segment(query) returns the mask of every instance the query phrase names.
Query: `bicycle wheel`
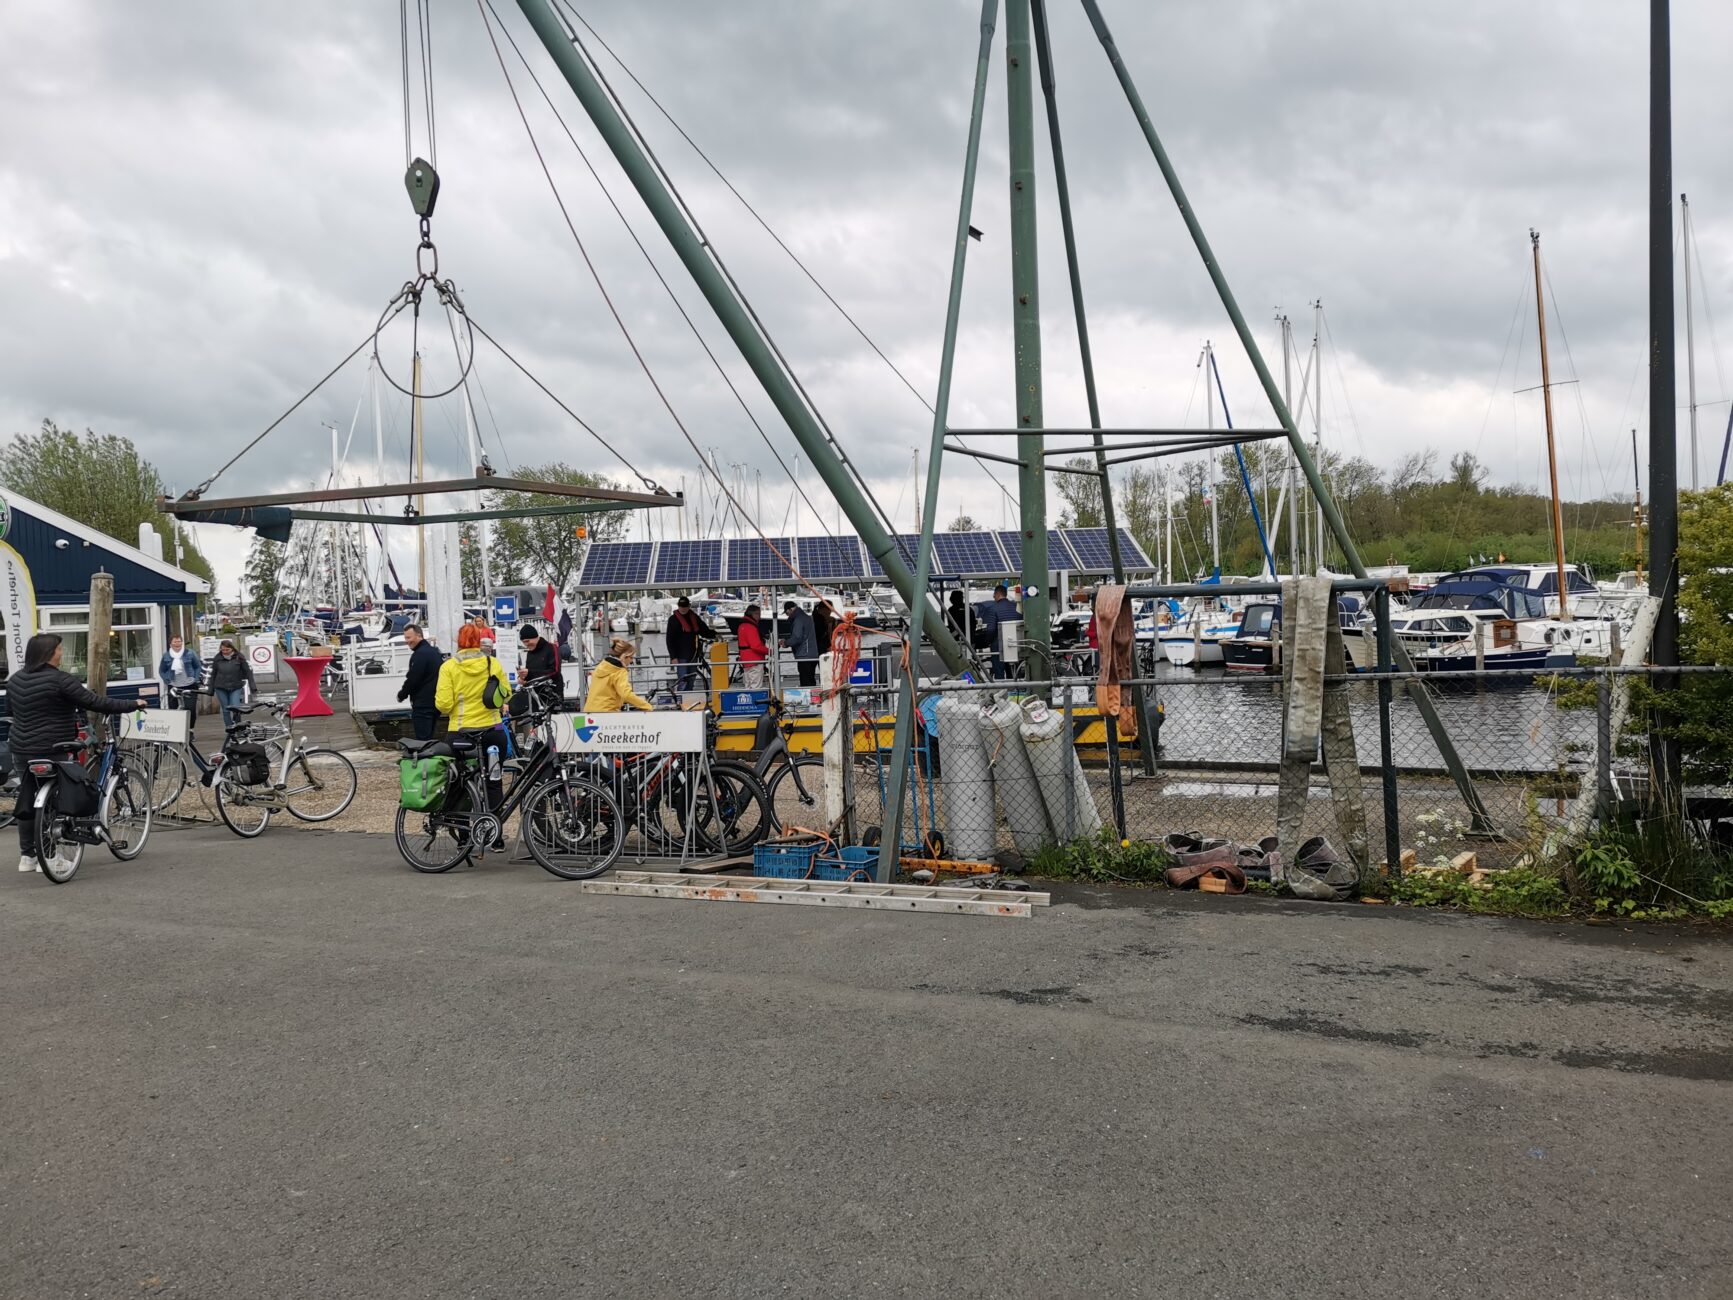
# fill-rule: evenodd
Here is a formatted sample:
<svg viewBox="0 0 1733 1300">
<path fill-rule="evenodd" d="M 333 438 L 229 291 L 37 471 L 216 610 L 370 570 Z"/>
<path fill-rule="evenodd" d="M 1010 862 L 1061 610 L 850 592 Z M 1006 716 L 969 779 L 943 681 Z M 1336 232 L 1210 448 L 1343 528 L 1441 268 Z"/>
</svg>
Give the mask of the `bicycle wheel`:
<svg viewBox="0 0 1733 1300">
<path fill-rule="evenodd" d="M 436 874 L 449 870 L 470 857 L 471 847 L 467 816 L 436 813 L 399 808 L 393 830 L 399 853 L 412 868 L 421 873 Z"/>
<path fill-rule="evenodd" d="M 693 773 L 690 778 L 695 788 L 689 808 L 683 801 L 674 809 L 684 828 L 688 814 L 698 843 L 709 852 L 732 856 L 744 854 L 771 832 L 772 821 L 769 794 L 749 767 L 724 760 L 711 762 L 708 776 L 701 772 Z"/>
<path fill-rule="evenodd" d="M 290 762 L 287 770 L 284 794 L 288 810 L 297 819 L 307 822 L 325 822 L 341 814 L 355 798 L 358 782 L 354 764 L 343 755 L 333 750 L 315 748 L 298 751 Z"/>
<path fill-rule="evenodd" d="M 242 785 L 225 776 L 219 775 L 215 784 L 215 791 L 217 810 L 224 824 L 234 833 L 244 838 L 256 838 L 268 827 L 271 809 L 260 804 L 252 802 L 254 787 Z"/>
<path fill-rule="evenodd" d="M 44 875 L 53 883 L 59 884 L 69 882 L 81 864 L 85 844 L 65 838 L 67 818 L 43 808 L 35 820 L 35 853 Z"/>
<path fill-rule="evenodd" d="M 789 762 L 779 767 L 766 784 L 769 797 L 772 822 L 770 833 L 775 835 L 791 825 L 817 830 L 824 818 L 824 764 L 822 759 L 811 756 L 791 757 Z"/>
<path fill-rule="evenodd" d="M 538 864 L 551 873 L 569 881 L 593 878 L 607 871 L 619 857 L 624 845 L 625 829 L 619 805 L 610 792 L 594 780 L 569 778 L 549 780 L 531 793 L 524 807 L 520 834 Z"/>
<path fill-rule="evenodd" d="M 98 815 L 108 836 L 107 845 L 113 856 L 122 861 L 132 861 L 142 850 L 151 830 L 153 811 L 142 775 L 134 773 L 128 764 L 122 763 L 110 781 Z"/>
<path fill-rule="evenodd" d="M 141 777 L 146 784 L 150 806 L 153 812 L 167 815 L 174 809 L 190 781 L 188 759 L 180 747 L 158 742 L 141 747 L 136 760 Z"/>
</svg>

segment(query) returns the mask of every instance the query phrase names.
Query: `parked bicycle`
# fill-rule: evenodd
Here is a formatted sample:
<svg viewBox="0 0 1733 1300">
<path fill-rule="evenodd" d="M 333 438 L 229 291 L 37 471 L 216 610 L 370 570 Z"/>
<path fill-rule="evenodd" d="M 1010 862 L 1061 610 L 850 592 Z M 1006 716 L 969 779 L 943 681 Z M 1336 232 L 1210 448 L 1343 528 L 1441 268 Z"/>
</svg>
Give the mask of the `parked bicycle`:
<svg viewBox="0 0 1733 1300">
<path fill-rule="evenodd" d="M 273 761 L 272 740 L 251 736 L 251 723 L 240 724 L 225 742 L 221 764 L 214 783 L 218 815 L 231 831 L 247 839 L 263 834 L 273 813 L 283 811 L 304 822 L 319 823 L 333 819 L 347 809 L 357 793 L 358 779 L 353 763 L 338 751 L 320 746 L 307 746 L 294 732 L 283 705 L 267 700 L 239 708 L 243 716 L 262 710 L 273 722 L 266 727 L 266 738 L 276 733 L 278 723 L 282 726 L 281 754 Z"/>
<path fill-rule="evenodd" d="M 529 751 L 515 771 L 498 807 L 489 807 L 487 757 L 477 753 L 478 741 L 460 734 L 443 739 L 398 741 L 405 758 L 422 765 L 416 776 L 436 784 L 422 790 L 423 808 L 399 807 L 394 832 L 399 853 L 414 870 L 430 874 L 444 872 L 475 857 L 504 847 L 504 827 L 521 812 L 520 837 L 539 866 L 562 879 L 579 880 L 601 875 L 615 863 L 624 846 L 625 824 L 618 801 L 603 783 L 574 771 L 554 747 L 550 718 L 557 703 L 550 693 L 527 688 L 531 704 L 519 732 L 530 737 Z"/>
<path fill-rule="evenodd" d="M 151 828 L 152 811 L 146 783 L 129 755 L 118 747 L 118 721 L 108 718 L 108 739 L 82 762 L 78 755 L 87 749 L 87 737 L 58 748 L 67 757 L 29 759 L 29 771 L 35 782 L 35 855 L 44 875 L 56 885 L 71 880 L 81 864 L 85 845 L 104 844 L 118 860 L 129 861 L 141 854 Z"/>
<path fill-rule="evenodd" d="M 153 811 L 165 815 L 175 808 L 189 786 L 195 784 L 214 789 L 230 743 L 252 742 L 265 745 L 271 768 L 277 766 L 283 755 L 284 743 L 291 730 L 278 700 L 264 697 L 232 710 L 243 719 L 225 732 L 224 749 L 208 759 L 191 736 L 183 743 L 156 741 L 141 744 L 133 750 L 134 760 L 147 779 Z M 208 688 L 170 688 L 168 694 L 168 708 L 180 708 L 189 697 L 215 694 Z"/>
</svg>

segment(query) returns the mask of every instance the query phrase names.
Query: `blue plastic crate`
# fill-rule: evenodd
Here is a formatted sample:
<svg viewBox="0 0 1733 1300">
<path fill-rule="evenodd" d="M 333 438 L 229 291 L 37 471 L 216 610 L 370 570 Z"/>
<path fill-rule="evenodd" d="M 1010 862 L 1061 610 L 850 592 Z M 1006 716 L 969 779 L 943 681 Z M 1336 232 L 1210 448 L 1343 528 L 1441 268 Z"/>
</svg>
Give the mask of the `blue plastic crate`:
<svg viewBox="0 0 1733 1300">
<path fill-rule="evenodd" d="M 753 852 L 753 871 L 755 876 L 788 879 L 825 878 L 816 876 L 813 863 L 824 846 L 821 840 L 805 841 L 778 841 L 755 846 Z"/>
<path fill-rule="evenodd" d="M 878 849 L 874 847 L 844 847 L 817 856 L 811 878 L 829 881 L 871 881 L 878 859 Z"/>
</svg>

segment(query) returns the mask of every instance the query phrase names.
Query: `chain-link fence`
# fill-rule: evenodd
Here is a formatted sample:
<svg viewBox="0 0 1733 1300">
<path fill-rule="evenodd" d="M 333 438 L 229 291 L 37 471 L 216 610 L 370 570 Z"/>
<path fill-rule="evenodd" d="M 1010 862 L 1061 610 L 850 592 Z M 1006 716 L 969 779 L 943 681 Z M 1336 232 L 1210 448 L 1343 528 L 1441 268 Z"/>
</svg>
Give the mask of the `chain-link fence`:
<svg viewBox="0 0 1733 1300">
<path fill-rule="evenodd" d="M 938 832 L 945 858 L 986 862 L 1032 861 L 1044 846 L 1100 832 L 1136 842 L 1160 842 L 1171 836 L 1225 840 L 1253 851 L 1277 832 L 1285 689 L 1281 676 L 1172 671 L 1135 684 L 1155 743 L 1126 740 L 1111 748 L 1090 681 L 1037 686 L 944 684 L 923 689 L 908 795 L 895 834 L 910 856 L 927 856 Z M 1615 735 L 1618 695 L 1643 681 L 1642 671 L 1579 668 L 1549 672 L 1357 674 L 1326 679 L 1326 689 L 1345 696 L 1358 762 L 1353 771 L 1331 773 L 1317 760 L 1308 771 L 1300 838 L 1323 835 L 1344 855 L 1351 845 L 1342 806 L 1359 804 L 1371 864 L 1410 852 L 1422 864 L 1472 851 L 1481 867 L 1508 866 L 1537 855 L 1574 816 L 1584 827 L 1609 806 L 1647 788 L 1647 757 L 1640 715 L 1624 715 Z M 897 699 L 891 689 L 851 690 L 846 707 L 853 724 L 853 755 L 848 770 L 856 835 L 873 826 L 890 836 L 885 810 Z M 1461 767 L 1454 775 L 1415 701 L 1421 691 L 1431 700 Z M 1697 795 L 1716 793 L 1698 780 Z"/>
</svg>

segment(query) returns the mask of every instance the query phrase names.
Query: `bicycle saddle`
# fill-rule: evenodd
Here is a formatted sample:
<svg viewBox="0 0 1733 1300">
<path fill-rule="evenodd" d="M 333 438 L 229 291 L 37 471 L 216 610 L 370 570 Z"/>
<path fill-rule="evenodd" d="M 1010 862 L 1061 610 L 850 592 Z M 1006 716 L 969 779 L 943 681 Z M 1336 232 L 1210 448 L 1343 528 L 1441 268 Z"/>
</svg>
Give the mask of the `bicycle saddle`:
<svg viewBox="0 0 1733 1300">
<path fill-rule="evenodd" d="M 460 745 L 464 749 L 473 749 L 473 745 L 465 745 L 461 742 L 455 745 L 450 741 L 442 739 L 417 740 L 412 739 L 400 739 L 397 744 L 406 756 L 417 758 L 442 757 L 453 757 L 457 755 Z"/>
<path fill-rule="evenodd" d="M 243 714 L 250 713 L 256 710 L 269 708 L 270 706 L 262 702 L 255 702 L 253 703 L 237 705 L 231 707 L 230 712 L 237 714 Z"/>
</svg>

